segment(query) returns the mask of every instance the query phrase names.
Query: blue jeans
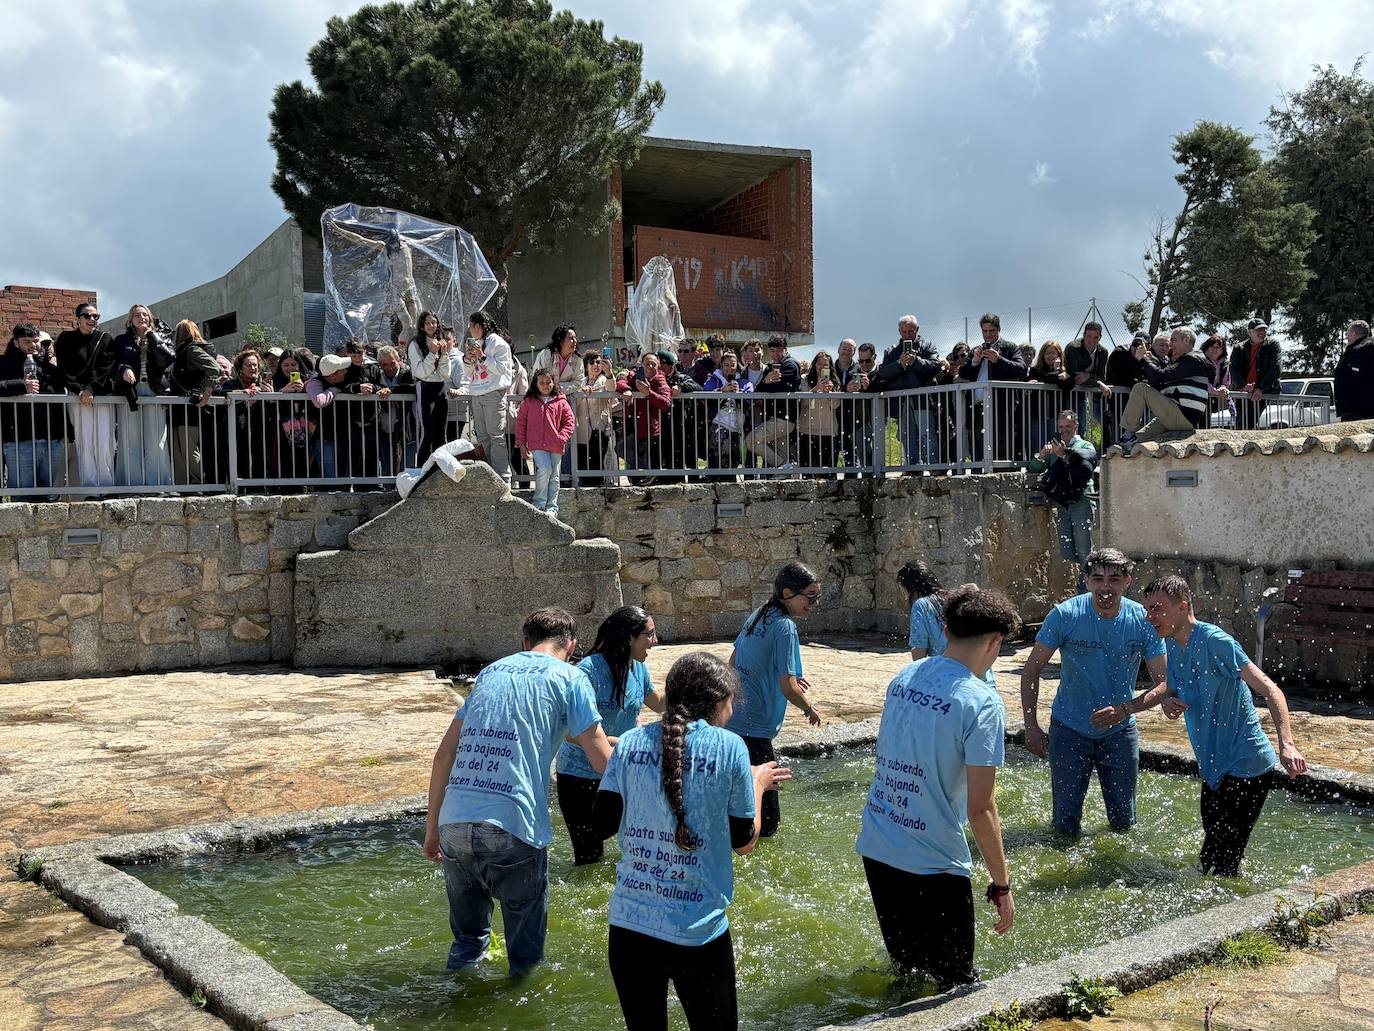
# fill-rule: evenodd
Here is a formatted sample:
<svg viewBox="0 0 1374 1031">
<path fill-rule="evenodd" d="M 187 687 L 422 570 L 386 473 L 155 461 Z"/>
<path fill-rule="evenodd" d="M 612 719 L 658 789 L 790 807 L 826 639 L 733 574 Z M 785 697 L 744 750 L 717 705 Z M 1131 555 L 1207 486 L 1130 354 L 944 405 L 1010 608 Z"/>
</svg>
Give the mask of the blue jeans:
<svg viewBox="0 0 1374 1031">
<path fill-rule="evenodd" d="M 941 442 L 938 434 L 934 412 L 929 406 L 931 399 L 927 397 L 909 396 L 901 399 L 904 403 L 904 411 L 899 423 L 899 431 L 906 464 L 936 465 L 941 462 Z"/>
<path fill-rule="evenodd" d="M 334 441 L 321 441 L 317 435 L 310 439 L 310 449 L 314 467 L 320 470 L 319 474 L 322 478 L 329 479 L 335 478 L 337 474 L 336 449 Z"/>
<path fill-rule="evenodd" d="M 1092 771 L 1096 768 L 1108 820 L 1113 831 L 1127 831 L 1135 822 L 1135 800 L 1139 763 L 1139 736 L 1135 725 L 1117 729 L 1101 738 L 1086 737 L 1056 720 L 1051 720 L 1048 755 L 1051 775 L 1053 826 L 1060 834 L 1079 835 L 1081 828 L 1082 811 Z"/>
<path fill-rule="evenodd" d="M 35 487 L 45 488 L 53 486 L 55 472 L 62 478 L 65 472 L 65 443 L 58 440 L 39 440 L 40 441 L 8 442 L 3 443 L 3 455 L 7 485 L 14 488 Z"/>
<path fill-rule="evenodd" d="M 1095 503 L 1090 497 L 1084 497 L 1072 506 L 1056 505 L 1057 515 L 1057 527 L 1061 558 L 1075 563 L 1082 577 L 1087 558 L 1092 549 L 1092 541 L 1095 511 Z"/>
<path fill-rule="evenodd" d="M 531 453 L 535 468 L 535 483 L 532 502 L 536 509 L 556 516 L 558 512 L 559 474 L 560 454 L 534 449 Z"/>
<path fill-rule="evenodd" d="M 453 942 L 446 966 L 453 971 L 475 964 L 485 954 L 490 942 L 493 901 L 500 901 L 508 963 L 512 975 L 523 974 L 542 960 L 547 927 L 547 850 L 532 846 L 493 824 L 468 822 L 441 825 L 439 833 Z"/>
</svg>

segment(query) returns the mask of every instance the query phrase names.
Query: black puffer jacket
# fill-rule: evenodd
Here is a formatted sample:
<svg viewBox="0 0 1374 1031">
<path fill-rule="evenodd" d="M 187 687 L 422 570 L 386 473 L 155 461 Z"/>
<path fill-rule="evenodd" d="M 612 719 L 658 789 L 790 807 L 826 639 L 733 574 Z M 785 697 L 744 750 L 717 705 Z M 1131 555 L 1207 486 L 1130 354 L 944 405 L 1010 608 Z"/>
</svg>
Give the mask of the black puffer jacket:
<svg viewBox="0 0 1374 1031">
<path fill-rule="evenodd" d="M 145 339 L 145 348 L 141 349 L 137 339 L 132 332 L 125 331 L 114 339 L 114 368 L 112 376 L 116 383 L 120 382 L 125 371 L 133 372 L 136 384 L 144 371 L 141 367 L 145 356 L 147 363 L 146 378 L 149 386 L 155 394 L 166 394 L 169 389 L 169 375 L 175 359 L 175 351 L 169 340 L 155 330 L 150 330 Z"/>
<path fill-rule="evenodd" d="M 1367 335 L 1346 349 L 1337 366 L 1334 376 L 1334 397 L 1338 418 L 1342 421 L 1374 419 L 1374 337 Z"/>
</svg>

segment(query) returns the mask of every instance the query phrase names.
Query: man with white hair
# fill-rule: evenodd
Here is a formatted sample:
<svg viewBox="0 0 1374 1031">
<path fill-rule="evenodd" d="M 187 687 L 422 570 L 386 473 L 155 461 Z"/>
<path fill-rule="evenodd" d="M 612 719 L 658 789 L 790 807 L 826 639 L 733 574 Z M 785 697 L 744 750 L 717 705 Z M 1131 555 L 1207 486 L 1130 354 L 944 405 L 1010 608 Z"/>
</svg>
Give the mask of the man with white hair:
<svg viewBox="0 0 1374 1031">
<path fill-rule="evenodd" d="M 1194 349 L 1196 335 L 1189 329 L 1179 326 L 1169 336 L 1169 351 L 1173 359 L 1162 368 L 1147 363 L 1143 369 L 1146 379 L 1133 387 L 1122 417 L 1122 431 L 1119 442 L 1123 448 L 1129 448 L 1139 441 L 1149 441 L 1170 432 L 1186 432 L 1205 427 L 1208 407 L 1208 386 L 1212 369 L 1210 361 Z M 1150 422 L 1136 432 L 1147 409 L 1152 418 Z"/>
<path fill-rule="evenodd" d="M 1349 421 L 1374 418 L 1374 342 L 1368 321 L 1358 320 L 1351 323 L 1346 332 L 1348 346 L 1337 366 L 1334 376 L 1334 397 L 1338 420 Z"/>
<path fill-rule="evenodd" d="M 908 313 L 898 320 L 899 342 L 885 353 L 881 366 L 872 377 L 872 389 L 885 392 L 916 389 L 933 385 L 937 377 L 947 369 L 947 365 L 933 346 L 920 336 L 918 319 Z M 909 396 L 889 400 L 889 414 L 897 420 L 899 437 L 907 464 L 934 464 L 940 461 L 940 440 L 936 428 L 936 414 L 932 404 L 934 399 L 927 396 Z"/>
</svg>

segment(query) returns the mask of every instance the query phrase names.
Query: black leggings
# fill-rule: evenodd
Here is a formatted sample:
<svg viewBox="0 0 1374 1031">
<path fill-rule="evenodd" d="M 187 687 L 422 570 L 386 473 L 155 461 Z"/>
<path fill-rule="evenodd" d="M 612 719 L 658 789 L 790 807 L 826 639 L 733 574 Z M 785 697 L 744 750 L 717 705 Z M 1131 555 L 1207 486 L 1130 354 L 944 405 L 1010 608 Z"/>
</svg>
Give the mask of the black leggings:
<svg viewBox="0 0 1374 1031">
<path fill-rule="evenodd" d="M 1225 775 L 1216 791 L 1203 782 L 1200 805 L 1204 836 L 1199 861 L 1203 872 L 1225 877 L 1238 876 L 1241 860 L 1270 789 L 1271 777 L 1265 774 L 1260 776 L 1244 778 Z"/>
<path fill-rule="evenodd" d="M 772 837 L 776 832 L 780 822 L 779 793 L 775 788 L 763 793 L 760 820 L 760 838 Z M 778 759 L 771 738 L 741 736 L 746 745 L 751 766 L 755 766 Z"/>
<path fill-rule="evenodd" d="M 611 974 L 617 991 L 627 1031 L 667 1031 L 667 989 L 671 980 L 691 1031 L 731 1031 L 738 1028 L 735 967 L 729 930 L 701 947 L 681 945 L 612 925 L 609 929 L 608 955 Z"/>
<path fill-rule="evenodd" d="M 920 971 L 934 979 L 941 991 L 977 980 L 972 964 L 974 953 L 974 910 L 970 878 L 953 874 L 917 875 L 865 857 L 863 863 L 884 943 L 891 958 L 904 973 Z"/>
<path fill-rule="evenodd" d="M 449 408 L 446 382 L 419 381 L 417 385 L 419 392 L 421 423 L 421 434 L 417 455 L 417 465 L 422 465 L 433 451 L 446 442 Z"/>
<path fill-rule="evenodd" d="M 558 806 L 566 824 L 573 848 L 575 865 L 585 865 L 600 862 L 604 853 L 604 841 L 594 832 L 592 824 L 592 810 L 600 785 L 600 780 L 559 773 L 556 777 Z"/>
</svg>

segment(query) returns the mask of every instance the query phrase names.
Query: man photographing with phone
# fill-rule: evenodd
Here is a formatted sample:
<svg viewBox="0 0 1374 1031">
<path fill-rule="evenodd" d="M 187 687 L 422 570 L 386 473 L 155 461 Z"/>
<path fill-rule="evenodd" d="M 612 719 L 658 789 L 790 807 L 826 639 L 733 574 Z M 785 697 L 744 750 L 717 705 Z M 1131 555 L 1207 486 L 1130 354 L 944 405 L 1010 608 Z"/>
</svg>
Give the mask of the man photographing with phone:
<svg viewBox="0 0 1374 1031">
<path fill-rule="evenodd" d="M 948 367 L 935 348 L 920 336 L 918 319 L 909 314 L 901 317 L 898 322 L 899 342 L 885 353 L 882 364 L 871 377 L 870 390 L 886 392 L 917 389 L 934 385 L 937 379 Z M 899 438 L 907 464 L 934 464 L 941 461 L 940 435 L 936 431 L 938 413 L 933 398 L 909 395 L 888 400 L 888 415 L 897 421 Z"/>
</svg>

